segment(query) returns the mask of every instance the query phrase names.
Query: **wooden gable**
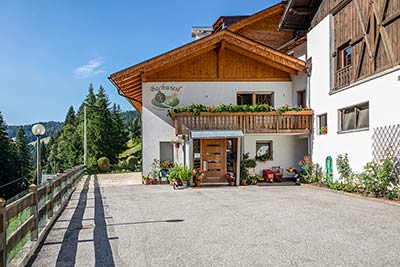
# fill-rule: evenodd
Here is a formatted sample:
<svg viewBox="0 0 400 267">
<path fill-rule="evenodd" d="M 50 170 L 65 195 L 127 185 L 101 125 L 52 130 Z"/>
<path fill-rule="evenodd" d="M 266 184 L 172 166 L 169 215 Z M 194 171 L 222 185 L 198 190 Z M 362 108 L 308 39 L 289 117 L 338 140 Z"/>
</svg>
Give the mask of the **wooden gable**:
<svg viewBox="0 0 400 267">
<path fill-rule="evenodd" d="M 262 62 L 246 54 L 247 52 L 243 51 L 239 52 L 234 51 L 222 45 L 222 46 L 198 56 L 145 77 L 147 82 L 165 81 L 286 81 L 290 80 L 290 74 L 276 67 L 269 65 L 268 62 Z"/>
<path fill-rule="evenodd" d="M 283 13 L 285 9 L 285 4 L 281 3 L 274 6 L 268 8 L 244 19 L 228 27 L 228 31 L 229 30 L 238 34 L 276 49 L 293 39 L 293 33 L 286 31 L 278 31 L 279 26 Z"/>
</svg>

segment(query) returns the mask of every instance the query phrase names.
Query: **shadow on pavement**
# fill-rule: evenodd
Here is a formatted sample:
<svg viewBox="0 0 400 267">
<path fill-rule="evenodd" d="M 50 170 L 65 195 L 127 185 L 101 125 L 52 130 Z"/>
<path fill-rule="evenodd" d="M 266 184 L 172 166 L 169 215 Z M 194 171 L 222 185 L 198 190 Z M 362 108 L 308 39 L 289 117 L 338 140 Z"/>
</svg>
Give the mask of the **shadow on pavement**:
<svg viewBox="0 0 400 267">
<path fill-rule="evenodd" d="M 85 182 L 82 190 L 80 194 L 79 201 L 66 231 L 63 238 L 62 244 L 57 257 L 56 266 L 74 266 L 75 264 L 78 243 L 80 230 L 82 229 L 82 222 L 87 203 L 87 197 L 91 176 L 88 176 Z"/>
<path fill-rule="evenodd" d="M 114 261 L 113 255 L 110 244 L 107 231 L 106 216 L 105 218 L 104 208 L 101 191 L 99 185 L 97 176 L 95 174 L 94 179 L 94 185 L 95 207 L 95 226 L 93 236 L 94 241 L 95 261 L 95 266 L 115 266 Z"/>
</svg>

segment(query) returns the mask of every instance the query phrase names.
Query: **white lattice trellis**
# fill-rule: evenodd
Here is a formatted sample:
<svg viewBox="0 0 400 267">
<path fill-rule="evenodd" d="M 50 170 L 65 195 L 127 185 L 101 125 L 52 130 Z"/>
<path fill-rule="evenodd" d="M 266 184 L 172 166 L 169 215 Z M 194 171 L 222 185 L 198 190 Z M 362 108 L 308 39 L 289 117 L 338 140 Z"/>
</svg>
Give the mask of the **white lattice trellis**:
<svg viewBox="0 0 400 267">
<path fill-rule="evenodd" d="M 395 158 L 396 160 L 395 170 L 394 170 L 397 177 L 400 178 L 400 125 L 392 125 L 390 126 L 379 127 L 374 129 L 374 133 L 372 139 L 373 157 L 375 162 L 379 162 L 385 158 L 390 156 Z"/>
</svg>

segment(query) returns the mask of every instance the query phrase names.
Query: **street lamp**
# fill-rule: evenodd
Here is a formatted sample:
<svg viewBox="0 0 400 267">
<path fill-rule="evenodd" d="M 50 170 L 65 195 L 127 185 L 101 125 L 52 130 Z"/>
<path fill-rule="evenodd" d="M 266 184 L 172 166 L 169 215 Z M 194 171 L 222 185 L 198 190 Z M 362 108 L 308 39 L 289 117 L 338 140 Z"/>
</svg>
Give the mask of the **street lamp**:
<svg viewBox="0 0 400 267">
<path fill-rule="evenodd" d="M 40 136 L 42 136 L 45 132 L 45 127 L 41 124 L 35 124 L 32 128 L 32 133 L 36 136 L 37 140 L 37 185 L 39 188 L 41 181 L 41 162 L 40 143 Z"/>
</svg>

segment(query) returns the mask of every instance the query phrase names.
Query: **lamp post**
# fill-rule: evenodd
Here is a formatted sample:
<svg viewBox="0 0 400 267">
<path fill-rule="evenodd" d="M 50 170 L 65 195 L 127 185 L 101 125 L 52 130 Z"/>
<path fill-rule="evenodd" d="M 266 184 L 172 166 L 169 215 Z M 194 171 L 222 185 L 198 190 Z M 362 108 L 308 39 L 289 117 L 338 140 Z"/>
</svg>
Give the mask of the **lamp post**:
<svg viewBox="0 0 400 267">
<path fill-rule="evenodd" d="M 41 163 L 40 138 L 45 132 L 45 127 L 41 124 L 35 124 L 32 128 L 32 133 L 36 136 L 37 140 L 37 185 L 39 188 L 41 181 Z"/>
</svg>

